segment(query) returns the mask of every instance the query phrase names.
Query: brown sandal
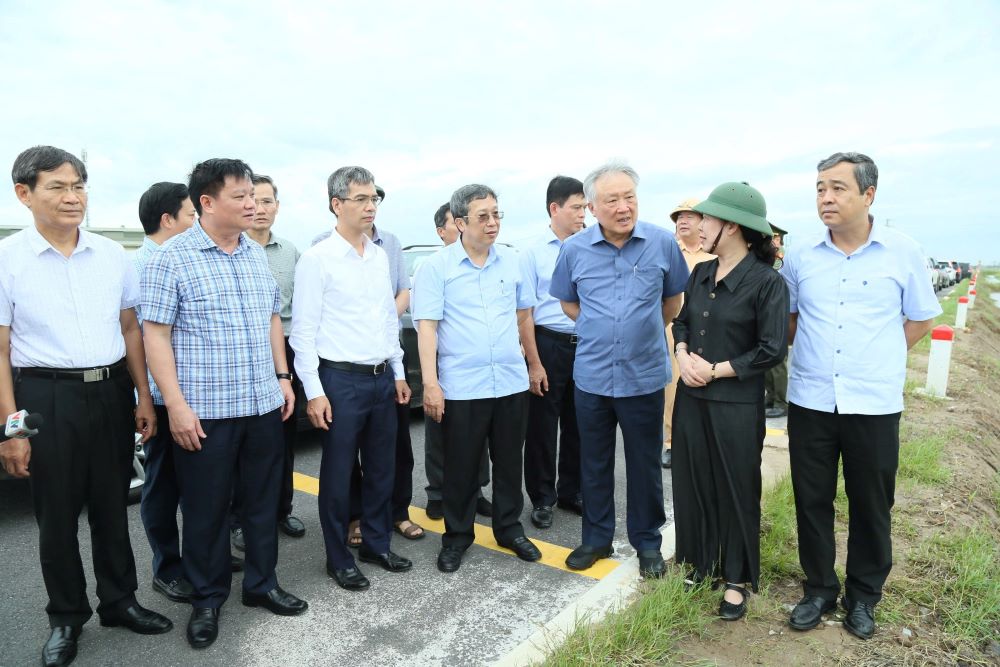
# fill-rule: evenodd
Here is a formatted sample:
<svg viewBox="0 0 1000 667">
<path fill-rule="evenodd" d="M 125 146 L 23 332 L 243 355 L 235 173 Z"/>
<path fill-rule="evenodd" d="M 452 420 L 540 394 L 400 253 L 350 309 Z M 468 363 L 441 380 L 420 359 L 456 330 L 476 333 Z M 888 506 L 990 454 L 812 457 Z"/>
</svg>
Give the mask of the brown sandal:
<svg viewBox="0 0 1000 667">
<path fill-rule="evenodd" d="M 418 540 L 424 538 L 426 534 L 422 527 L 407 519 L 400 521 L 394 523 L 395 531 L 403 537 L 409 540 Z M 403 524 L 409 524 L 403 529 Z"/>
<path fill-rule="evenodd" d="M 351 548 L 359 548 L 363 541 L 360 526 L 360 521 L 352 521 L 349 525 L 349 532 L 347 540 L 347 546 Z"/>
</svg>

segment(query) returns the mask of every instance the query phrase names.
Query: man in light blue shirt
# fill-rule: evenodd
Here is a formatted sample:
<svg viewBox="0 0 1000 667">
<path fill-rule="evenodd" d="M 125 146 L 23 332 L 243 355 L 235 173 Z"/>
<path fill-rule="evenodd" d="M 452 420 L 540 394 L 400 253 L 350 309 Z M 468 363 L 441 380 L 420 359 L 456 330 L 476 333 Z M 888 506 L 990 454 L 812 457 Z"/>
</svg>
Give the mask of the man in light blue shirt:
<svg viewBox="0 0 1000 667">
<path fill-rule="evenodd" d="M 579 441 L 574 398 L 573 367 L 577 342 L 574 323 L 563 311 L 559 300 L 548 294 L 551 278 L 561 246 L 567 238 L 585 228 L 586 202 L 582 181 L 566 176 L 556 176 L 548 184 L 546 200 L 551 223 L 544 234 L 521 253 L 523 275 L 537 303 L 520 326 L 521 341 L 528 364 L 530 389 L 528 422 L 524 458 L 525 487 L 532 504 L 531 522 L 538 528 L 547 529 L 553 524 L 553 505 L 581 514 Z M 557 480 L 557 441 L 558 445 L 558 485 Z"/>
<path fill-rule="evenodd" d="M 865 640 L 874 633 L 874 609 L 892 565 L 890 527 L 899 445 L 898 433 L 908 349 L 927 333 L 942 310 L 926 277 L 924 262 L 917 243 L 894 230 L 873 223 L 868 213 L 876 192 L 878 171 L 870 157 L 857 153 L 837 153 L 818 163 L 817 210 L 827 229 L 816 241 L 787 257 L 781 270 L 790 292 L 789 340 L 794 345 L 788 390 L 789 453 L 796 506 L 800 562 L 805 573 L 804 596 L 791 613 L 790 626 L 805 631 L 819 624 L 822 615 L 835 609 L 841 584 L 835 572 L 834 512 L 838 463 L 841 458 L 851 517 L 844 599 L 845 629 Z"/>
<path fill-rule="evenodd" d="M 462 234 L 460 240 L 427 259 L 415 277 L 413 319 L 417 322 L 419 350 L 424 387 L 424 409 L 427 417 L 442 422 L 444 434 L 444 478 L 442 491 L 445 529 L 437 565 L 442 572 L 454 572 L 460 567 L 463 554 L 473 541 L 478 487 L 478 466 L 487 443 L 493 464 L 493 533 L 499 545 L 512 550 L 523 560 L 538 560 L 542 553 L 526 538 L 519 518 L 523 507 L 521 480 L 522 448 L 526 422 L 528 377 L 518 338 L 518 321 L 535 302 L 521 275 L 518 258 L 511 249 L 495 246 L 502 216 L 495 193 L 485 185 L 468 185 L 458 189 L 451 197 L 451 210 Z"/>
<path fill-rule="evenodd" d="M 564 243 L 551 279 L 550 294 L 559 299 L 566 314 L 575 321 L 578 340 L 574 369 L 576 411 L 581 440 L 581 488 L 583 499 L 582 543 L 565 561 L 570 569 L 585 569 L 611 554 L 615 526 L 614 473 L 616 426 L 623 432 L 627 482 L 627 525 L 629 541 L 638 553 L 641 575 L 655 578 L 664 574 L 660 529 L 665 520 L 660 462 L 664 389 L 670 375 L 664 327 L 678 313 L 689 270 L 673 235 L 662 228 L 638 220 L 637 173 L 625 163 L 609 163 L 592 172 L 584 182 L 588 205 L 599 223 L 577 234 Z"/>
</svg>

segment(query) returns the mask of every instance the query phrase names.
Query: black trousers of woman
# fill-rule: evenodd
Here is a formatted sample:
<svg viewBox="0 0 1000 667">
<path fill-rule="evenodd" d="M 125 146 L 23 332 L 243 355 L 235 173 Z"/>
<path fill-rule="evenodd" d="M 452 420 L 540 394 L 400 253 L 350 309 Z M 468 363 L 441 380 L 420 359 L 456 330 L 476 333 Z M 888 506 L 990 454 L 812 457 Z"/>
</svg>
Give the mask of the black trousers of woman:
<svg viewBox="0 0 1000 667">
<path fill-rule="evenodd" d="M 694 567 L 696 576 L 703 578 L 720 578 L 731 583 L 751 583 L 753 590 L 757 591 L 760 565 L 759 549 L 761 478 L 760 466 L 765 428 L 763 395 L 759 403 L 740 403 L 706 400 L 693 397 L 679 386 L 676 396 L 673 417 L 673 452 L 672 483 L 676 538 L 676 561 Z"/>
</svg>

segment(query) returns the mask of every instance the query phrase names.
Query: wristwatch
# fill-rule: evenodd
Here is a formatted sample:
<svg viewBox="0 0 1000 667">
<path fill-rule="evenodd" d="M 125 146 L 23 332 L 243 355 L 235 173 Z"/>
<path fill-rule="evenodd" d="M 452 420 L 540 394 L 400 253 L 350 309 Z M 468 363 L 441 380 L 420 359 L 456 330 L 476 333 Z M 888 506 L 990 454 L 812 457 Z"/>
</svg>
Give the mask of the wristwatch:
<svg viewBox="0 0 1000 667">
<path fill-rule="evenodd" d="M 293 376 L 292 373 L 276 373 L 276 377 L 280 380 L 283 379 L 291 381 L 293 380 Z"/>
<path fill-rule="evenodd" d="M 716 379 L 716 367 L 717 363 L 713 363 L 711 366 L 711 379 L 714 380 Z"/>
</svg>

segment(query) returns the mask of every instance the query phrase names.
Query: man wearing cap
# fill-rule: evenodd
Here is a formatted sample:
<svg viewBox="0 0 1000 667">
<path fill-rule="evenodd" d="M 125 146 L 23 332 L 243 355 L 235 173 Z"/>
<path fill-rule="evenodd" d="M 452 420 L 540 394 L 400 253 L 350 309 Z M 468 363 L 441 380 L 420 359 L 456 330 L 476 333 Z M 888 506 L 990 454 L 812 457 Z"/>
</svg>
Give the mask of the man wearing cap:
<svg viewBox="0 0 1000 667">
<path fill-rule="evenodd" d="M 577 341 L 574 322 L 563 312 L 559 301 L 549 294 L 549 285 L 559 250 L 566 239 L 584 228 L 586 205 L 582 181 L 566 176 L 557 176 L 550 181 L 546 192 L 547 209 L 550 219 L 548 232 L 521 253 L 522 273 L 537 302 L 518 326 L 528 365 L 530 388 L 528 425 L 525 443 L 524 464 L 525 487 L 532 504 L 531 521 L 537 528 L 546 529 L 552 526 L 554 505 L 581 515 L 579 440 L 574 399 L 573 366 Z"/>
<path fill-rule="evenodd" d="M 787 415 L 788 356 L 782 363 L 768 369 L 765 375 L 765 417 L 770 418 L 779 418 Z M 776 257 L 775 268 L 780 270 L 784 257 L 784 247 L 783 242 L 786 231 L 771 223 L 773 233 L 772 242 L 776 249 Z"/>
<path fill-rule="evenodd" d="M 699 226 L 703 216 L 693 209 L 700 201 L 696 198 L 688 198 L 677 205 L 670 215 L 675 225 L 675 236 L 689 271 L 693 271 L 695 264 L 713 259 L 714 255 L 707 252 L 702 248 L 699 236 Z M 679 370 L 675 356 L 670 353 L 671 377 L 665 389 L 665 404 L 663 416 L 664 448 L 661 454 L 661 467 L 671 468 L 672 415 L 679 375 Z M 667 324 L 668 350 L 673 350 L 672 324 Z"/>
<path fill-rule="evenodd" d="M 629 541 L 638 553 L 640 573 L 649 578 L 664 574 L 660 529 L 665 521 L 661 472 L 657 461 L 661 450 L 664 389 L 670 377 L 664 326 L 677 314 L 689 272 L 673 235 L 660 227 L 638 221 L 637 173 L 625 163 L 611 162 L 592 172 L 583 183 L 590 211 L 600 223 L 570 237 L 563 244 L 551 279 L 550 294 L 561 301 L 564 312 L 575 321 L 578 341 L 574 367 L 576 413 L 581 439 L 581 488 L 583 499 L 582 544 L 565 559 L 569 569 L 589 569 L 598 559 L 611 556 L 615 526 L 614 485 L 616 427 L 620 426 L 623 434 L 627 485 L 627 524 Z"/>
<path fill-rule="evenodd" d="M 907 350 L 928 333 L 942 310 L 929 283 L 919 245 L 895 230 L 872 222 L 868 215 L 877 189 L 878 169 L 870 157 L 859 153 L 836 153 L 817 164 L 816 206 L 826 231 L 786 259 L 781 271 L 790 290 L 790 338 L 793 348 L 788 391 L 789 406 L 788 423 L 790 465 L 795 498 L 800 563 L 805 574 L 804 595 L 790 615 L 790 627 L 805 631 L 818 625 L 823 614 L 834 611 L 841 585 L 835 570 L 834 507 L 839 463 L 842 459 L 850 516 L 843 604 L 847 612 L 843 628 L 865 640 L 875 631 L 874 609 L 892 565 L 891 520 L 899 447 L 899 421 L 902 412 Z"/>
</svg>

